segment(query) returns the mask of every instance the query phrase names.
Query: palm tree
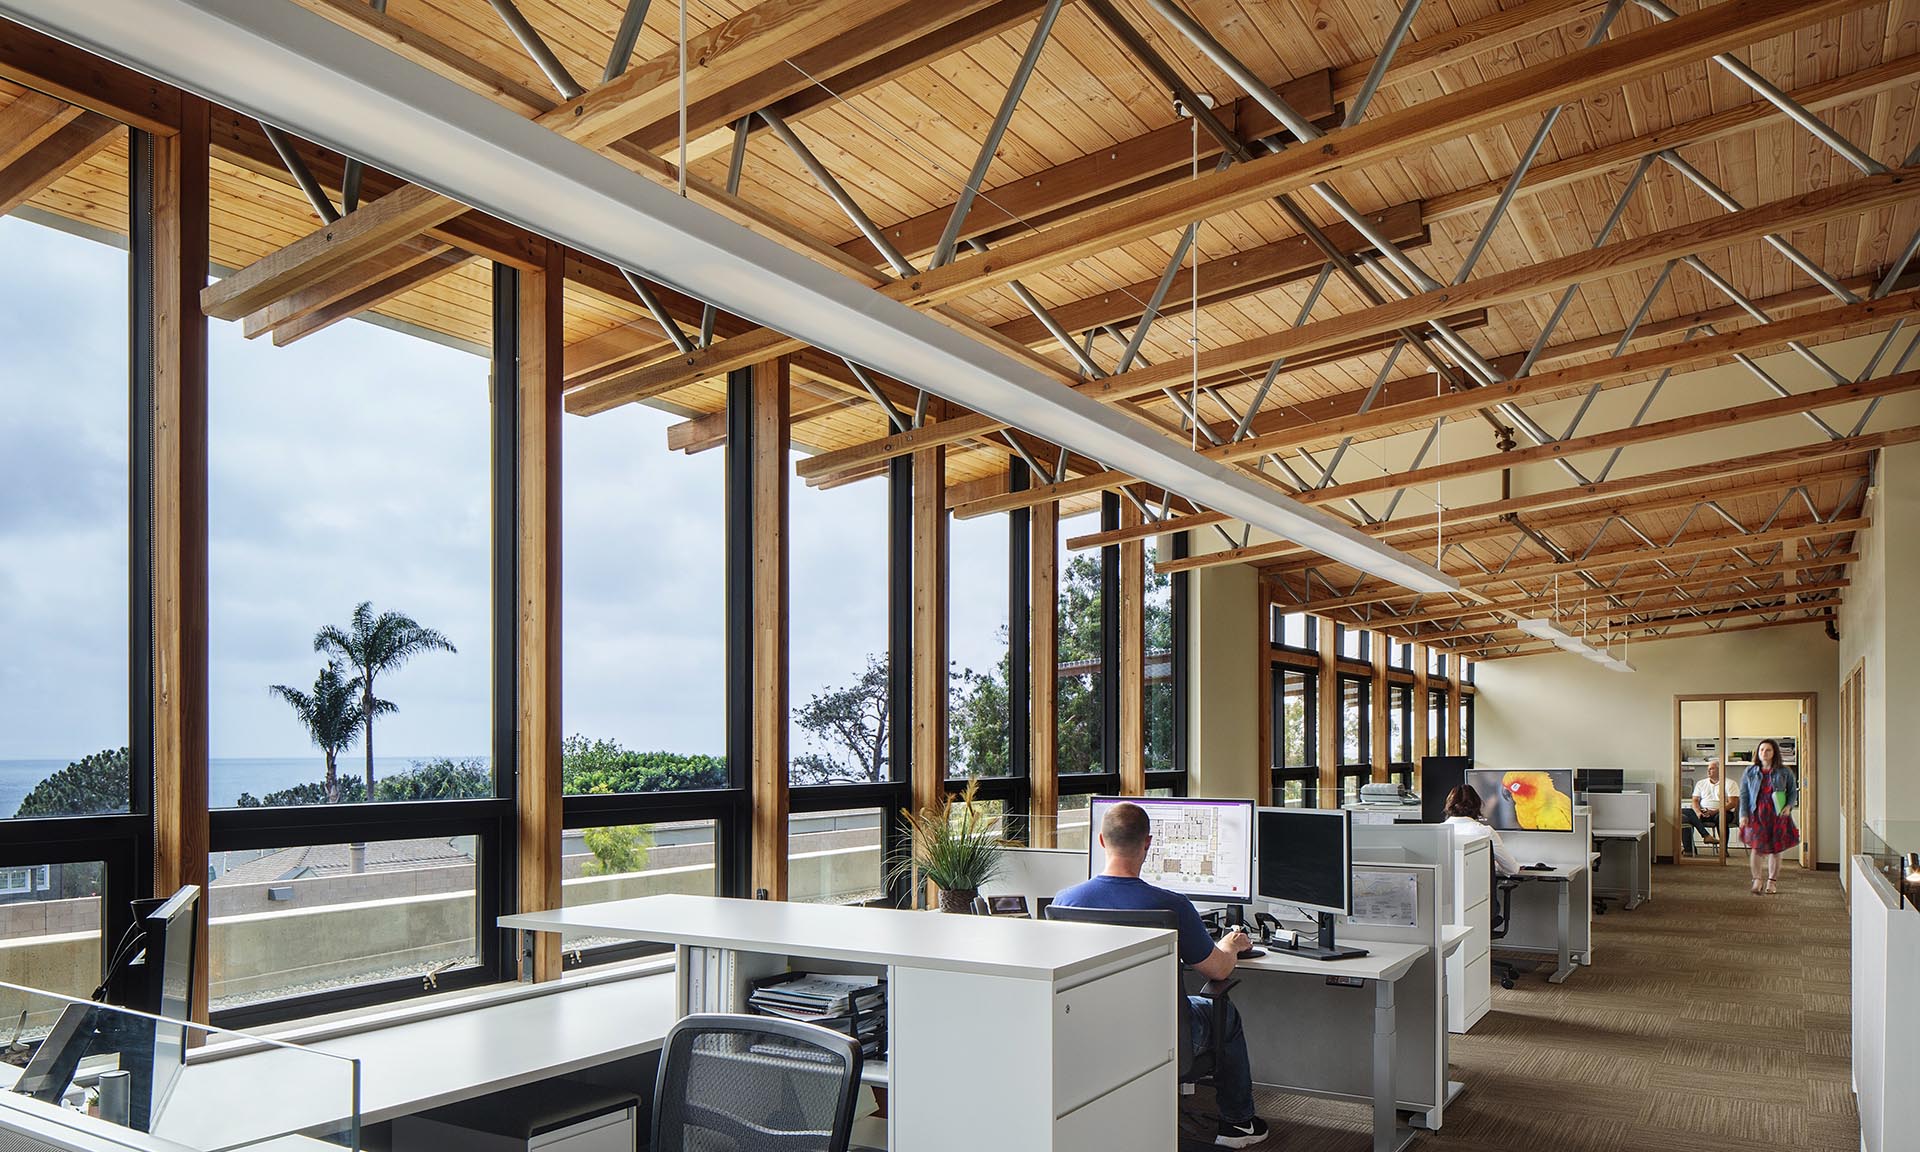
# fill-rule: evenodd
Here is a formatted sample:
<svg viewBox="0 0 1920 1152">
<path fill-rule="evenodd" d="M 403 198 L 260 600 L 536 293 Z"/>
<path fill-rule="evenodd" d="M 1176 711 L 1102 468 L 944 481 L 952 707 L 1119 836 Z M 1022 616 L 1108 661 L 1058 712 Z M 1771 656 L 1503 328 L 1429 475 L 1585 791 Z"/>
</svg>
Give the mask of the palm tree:
<svg viewBox="0 0 1920 1152">
<path fill-rule="evenodd" d="M 453 644 L 439 631 L 423 627 L 404 613 L 388 611 L 375 615 L 370 602 L 362 601 L 353 611 L 347 631 L 328 624 L 315 633 L 314 651 L 332 654 L 359 671 L 355 683 L 361 691 L 360 722 L 364 725 L 365 781 L 367 796 L 374 795 L 374 772 L 373 719 L 378 714 L 397 711 L 397 706 L 373 697 L 375 678 L 381 672 L 398 668 L 416 654 L 429 651 L 457 652 Z"/>
<path fill-rule="evenodd" d="M 324 786 L 328 803 L 338 803 L 340 794 L 337 772 L 337 756 L 354 742 L 363 718 L 359 694 L 359 680 L 343 680 L 338 663 L 330 660 L 317 676 L 311 694 L 285 685 L 272 685 L 271 690 L 290 705 L 315 744 L 324 751 L 326 766 Z M 389 711 L 393 706 L 377 701 Z"/>
</svg>

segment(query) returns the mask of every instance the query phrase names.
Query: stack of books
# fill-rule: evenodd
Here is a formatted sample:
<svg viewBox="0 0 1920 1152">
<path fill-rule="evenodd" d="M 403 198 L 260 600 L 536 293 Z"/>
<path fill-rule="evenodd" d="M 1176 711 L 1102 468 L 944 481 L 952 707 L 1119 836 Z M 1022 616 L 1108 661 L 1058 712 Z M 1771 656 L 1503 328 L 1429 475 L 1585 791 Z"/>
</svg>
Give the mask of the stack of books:
<svg viewBox="0 0 1920 1152">
<path fill-rule="evenodd" d="M 790 973 L 755 982 L 747 1001 L 750 1012 L 820 1025 L 851 1036 L 860 1042 L 863 1059 L 881 1059 L 886 1053 L 886 984 L 882 977 L 832 974 Z"/>
</svg>

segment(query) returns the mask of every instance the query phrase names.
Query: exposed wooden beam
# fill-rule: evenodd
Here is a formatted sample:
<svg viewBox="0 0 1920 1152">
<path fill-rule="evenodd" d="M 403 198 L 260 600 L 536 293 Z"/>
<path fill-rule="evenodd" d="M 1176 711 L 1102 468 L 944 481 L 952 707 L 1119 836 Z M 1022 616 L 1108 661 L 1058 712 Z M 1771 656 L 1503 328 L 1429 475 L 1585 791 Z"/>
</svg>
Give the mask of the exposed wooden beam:
<svg viewBox="0 0 1920 1152">
<path fill-rule="evenodd" d="M 1618 628 L 1608 629 L 1599 621 L 1594 621 L 1593 633 L 1614 635 L 1644 633 L 1660 627 L 1690 624 L 1706 624 L 1729 620 L 1814 610 L 1832 610 L 1840 605 L 1838 596 L 1799 604 L 1786 603 L 1727 609 L 1696 614 L 1671 613 L 1629 623 Z M 1446 639 L 1480 638 L 1492 635 L 1526 636 L 1513 626 L 1507 625 L 1499 627 L 1471 629 L 1441 637 Z"/>
<path fill-rule="evenodd" d="M 243 318 L 243 333 L 248 340 L 263 335 L 282 325 L 320 310 L 398 273 L 414 267 L 448 251 L 449 245 L 424 237 L 417 237 L 378 253 L 328 278 L 252 312 Z"/>
<path fill-rule="evenodd" d="M 1402 44 L 1387 68 L 1382 84 L 1389 85 L 1424 76 L 1493 49 L 1591 17 L 1605 6 L 1601 0 L 1579 0 L 1575 4 L 1556 0 L 1533 0 Z M 1332 78 L 1335 97 L 1348 102 L 1357 94 L 1376 60 L 1370 58 L 1336 69 Z"/>
<path fill-rule="evenodd" d="M 1122 795 L 1144 796 L 1146 791 L 1145 656 L 1145 544 L 1138 539 L 1118 546 L 1118 738 L 1117 761 Z M 1121 525 L 1137 525 L 1142 518 L 1137 508 L 1128 502 L 1121 503 Z"/>
<path fill-rule="evenodd" d="M 121 126 L 115 122 L 94 112 L 83 112 L 61 125 L 0 170 L 0 215 L 6 215 L 18 209 L 104 148 Z"/>
<path fill-rule="evenodd" d="M 1331 132 L 1310 148 L 1295 148 L 1237 165 L 1213 175 L 1168 186 L 1084 217 L 1002 242 L 995 250 L 880 286 L 881 294 L 912 305 L 942 303 L 1179 227 L 1191 221 L 1242 208 L 1347 171 L 1421 152 L 1443 141 L 1501 126 L 1514 118 L 1577 101 L 1592 93 L 1655 77 L 1667 69 L 1782 34 L 1864 6 L 1864 0 L 1728 0 L 1657 25 Z M 791 351 L 798 342 L 760 329 L 636 376 L 626 383 L 635 390 L 672 390 L 766 356 Z"/>
<path fill-rule="evenodd" d="M 751 887 L 774 900 L 785 900 L 788 890 L 790 685 L 788 439 L 789 370 L 786 360 L 777 360 L 750 369 L 751 443 L 744 448 L 750 455 L 750 554 L 738 560 L 751 566 L 752 608 L 749 784 L 751 793 Z"/>
<path fill-rule="evenodd" d="M 354 265 L 468 211 L 464 206 L 419 186 L 405 185 L 239 270 L 202 291 L 201 303 L 208 316 L 232 321 L 326 281 Z"/>
<path fill-rule="evenodd" d="M 1418 423 L 1479 411 L 1501 402 L 1536 403 L 1571 395 L 1592 387 L 1611 388 L 1641 382 L 1662 371 L 1688 371 L 1720 364 L 1736 355 L 1760 353 L 1783 347 L 1790 340 L 1813 340 L 1842 335 L 1861 325 L 1884 326 L 1920 312 L 1920 292 L 1911 292 L 1777 320 L 1729 333 L 1673 344 L 1531 375 L 1501 383 L 1388 405 L 1346 418 L 1296 426 L 1287 430 L 1201 451 L 1215 459 L 1240 460 L 1332 443 L 1345 438 L 1370 439 Z"/>
<path fill-rule="evenodd" d="M 1740 426 L 1835 405 L 1902 394 L 1920 388 L 1920 370 L 1872 381 L 1829 386 L 1811 391 L 1528 447 L 1333 485 L 1302 494 L 1299 498 L 1312 505 L 1404 487 L 1424 485 L 1441 480 L 1488 473 L 1541 461 L 1574 458 L 1586 453 L 1665 440 L 1700 432 Z"/>
<path fill-rule="evenodd" d="M 561 651 L 562 381 L 559 362 L 564 343 L 564 273 L 555 249 L 546 271 L 518 274 L 517 373 L 518 445 L 515 453 L 519 512 L 516 553 L 518 570 L 516 731 L 518 778 L 516 793 L 519 911 L 558 909 L 562 901 L 562 732 Z M 560 941 L 556 934 L 541 933 L 534 942 L 531 971 L 522 970 L 523 980 L 557 980 L 562 964 Z"/>
<path fill-rule="evenodd" d="M 1058 662 L 1060 570 L 1059 504 L 1047 503 L 1034 508 L 1030 517 L 1030 615 L 1029 808 L 1032 818 L 1030 839 L 1034 847 L 1054 847 L 1057 841 L 1058 777 Z"/>
<path fill-rule="evenodd" d="M 13 101 L 0 111 L 0 172 L 35 149 L 37 146 L 74 120 L 84 111 L 81 107 L 29 89 L 16 89 Z"/>
<path fill-rule="evenodd" d="M 1209 511 L 1197 511 L 1164 520 L 1069 538 L 1065 544 L 1070 550 L 1079 551 L 1123 543 L 1230 521 L 1232 517 Z"/>
<path fill-rule="evenodd" d="M 1751 533 L 1731 531 L 1697 534 L 1652 549 L 1641 546 L 1613 549 L 1570 561 L 1543 561 L 1513 566 L 1501 571 L 1486 573 L 1476 571 L 1457 574 L 1463 588 L 1482 589 L 1519 580 L 1597 571 L 1736 549 L 1759 547 L 1791 540 L 1832 537 L 1862 531 L 1871 525 L 1871 518 L 1861 517 L 1831 522 L 1812 522 Z"/>
<path fill-rule="evenodd" d="M 181 126 L 182 96 L 178 90 L 118 64 L 93 55 L 23 25 L 0 18 L 0 77 L 155 135 L 172 135 Z"/>
<path fill-rule="evenodd" d="M 948 764 L 948 717 L 949 683 L 947 613 L 949 578 L 948 554 L 949 524 L 944 503 L 945 477 L 945 448 L 933 448 L 914 455 L 912 467 L 912 591 L 912 730 L 911 799 L 914 812 L 936 805 L 942 797 Z"/>
<path fill-rule="evenodd" d="M 1822 610 L 1815 615 L 1774 621 L 1726 626 L 1710 626 L 1682 631 L 1669 630 L 1663 633 L 1658 629 L 1664 625 L 1647 628 L 1616 631 L 1615 636 L 1644 635 L 1643 643 L 1784 627 L 1820 624 L 1833 618 L 1831 611 L 1822 606 Z M 1498 650 L 1492 646 L 1458 650 L 1474 656 L 1478 660 L 1497 660 L 1549 654 L 1559 650 L 1555 646 L 1545 645 L 1508 652 Z M 1633 655 L 1630 649 L 1627 654 L 1630 661 Z"/>
<path fill-rule="evenodd" d="M 341 299 L 280 325 L 273 330 L 274 346 L 282 346 L 378 307 L 395 298 L 466 266 L 476 258 L 472 254 L 449 248 L 435 256 L 369 284 Z"/>
</svg>

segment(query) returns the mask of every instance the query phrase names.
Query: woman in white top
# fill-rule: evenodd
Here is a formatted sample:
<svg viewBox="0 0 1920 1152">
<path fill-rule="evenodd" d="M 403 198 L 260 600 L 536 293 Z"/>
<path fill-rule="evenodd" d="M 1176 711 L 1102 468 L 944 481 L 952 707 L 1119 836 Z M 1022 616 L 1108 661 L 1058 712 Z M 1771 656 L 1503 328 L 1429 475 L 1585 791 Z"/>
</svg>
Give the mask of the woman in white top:
<svg viewBox="0 0 1920 1152">
<path fill-rule="evenodd" d="M 1484 810 L 1482 798 L 1472 786 L 1463 784 L 1450 790 L 1445 805 L 1446 823 L 1456 829 L 1456 835 L 1464 841 L 1483 837 L 1491 840 L 1491 848 L 1497 872 L 1504 876 L 1516 875 L 1521 867 L 1504 845 L 1498 831 L 1482 821 L 1481 814 Z"/>
</svg>

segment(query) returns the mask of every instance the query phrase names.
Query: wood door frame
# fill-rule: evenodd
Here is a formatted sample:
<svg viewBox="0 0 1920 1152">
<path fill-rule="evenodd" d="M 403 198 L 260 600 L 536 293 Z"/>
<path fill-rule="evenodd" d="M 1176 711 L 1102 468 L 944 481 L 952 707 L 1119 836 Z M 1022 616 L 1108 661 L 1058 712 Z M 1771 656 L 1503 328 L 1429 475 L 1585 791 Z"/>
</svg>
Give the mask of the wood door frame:
<svg viewBox="0 0 1920 1152">
<path fill-rule="evenodd" d="M 1819 811 L 1817 784 L 1819 771 L 1817 717 L 1818 692 L 1775 692 L 1679 694 L 1674 695 L 1674 726 L 1671 743 L 1673 751 L 1670 779 L 1678 802 L 1681 769 L 1679 744 L 1681 707 L 1683 702 L 1717 702 L 1720 706 L 1720 735 L 1723 770 L 1728 768 L 1726 702 L 1742 700 L 1796 700 L 1800 702 L 1803 721 L 1795 768 L 1801 795 L 1798 818 L 1801 834 L 1799 862 L 1803 869 L 1816 868 L 1819 857 L 1817 844 Z M 1680 849 L 1682 821 L 1677 817 L 1677 810 L 1671 850 L 1676 861 L 1683 859 Z M 1726 838 L 1723 834 L 1719 858 L 1724 865 L 1727 858 Z"/>
<path fill-rule="evenodd" d="M 1842 871 L 1845 876 L 1845 862 L 1860 852 L 1861 803 L 1864 786 L 1864 727 L 1865 663 L 1863 657 L 1856 661 L 1842 682 L 1840 693 L 1839 767 L 1841 772 L 1840 817 L 1842 825 Z"/>
</svg>

